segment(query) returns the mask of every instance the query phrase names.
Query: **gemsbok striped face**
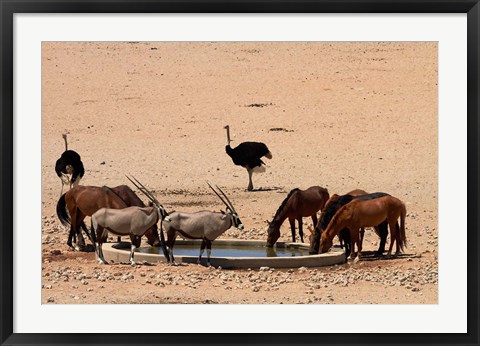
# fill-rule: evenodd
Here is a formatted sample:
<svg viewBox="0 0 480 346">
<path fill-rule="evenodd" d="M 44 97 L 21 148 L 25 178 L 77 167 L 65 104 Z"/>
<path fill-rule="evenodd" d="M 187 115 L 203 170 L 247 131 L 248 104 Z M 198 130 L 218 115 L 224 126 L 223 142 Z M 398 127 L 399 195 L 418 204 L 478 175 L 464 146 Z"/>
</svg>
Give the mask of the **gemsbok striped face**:
<svg viewBox="0 0 480 346">
<path fill-rule="evenodd" d="M 157 210 L 158 210 L 159 214 L 163 221 L 169 222 L 170 220 L 169 214 L 168 213 L 162 205 L 158 205 L 160 206 L 156 206 Z"/>
<path fill-rule="evenodd" d="M 242 230 L 244 229 L 244 225 L 242 223 L 240 219 L 236 213 L 231 211 L 230 209 L 227 209 L 228 214 L 232 215 L 231 216 L 233 225 L 240 230 Z"/>
</svg>

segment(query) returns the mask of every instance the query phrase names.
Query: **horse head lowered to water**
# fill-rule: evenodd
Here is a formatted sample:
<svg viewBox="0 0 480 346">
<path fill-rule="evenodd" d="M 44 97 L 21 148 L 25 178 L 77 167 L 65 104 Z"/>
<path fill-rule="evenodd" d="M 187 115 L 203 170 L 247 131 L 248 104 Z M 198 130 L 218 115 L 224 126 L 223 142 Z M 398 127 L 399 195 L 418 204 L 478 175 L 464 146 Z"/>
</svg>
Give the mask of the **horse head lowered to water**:
<svg viewBox="0 0 480 346">
<path fill-rule="evenodd" d="M 318 220 L 316 213 L 324 208 L 325 204 L 329 198 L 328 190 L 319 186 L 313 186 L 305 190 L 301 190 L 297 188 L 290 191 L 277 210 L 272 220 L 268 224 L 267 246 L 272 247 L 276 242 L 280 236 L 280 228 L 284 221 L 288 218 L 291 226 L 292 242 L 296 242 L 295 235 L 295 222 L 297 219 L 299 226 L 299 233 L 301 242 L 303 242 L 303 232 L 302 217 L 311 217 L 314 225 L 316 225 Z"/>
<path fill-rule="evenodd" d="M 318 254 L 321 234 L 327 227 L 329 223 L 337 211 L 343 206 L 355 199 L 367 200 L 385 196 L 388 194 L 380 192 L 369 194 L 363 190 L 357 189 L 341 196 L 336 194 L 332 195 L 325 205 L 321 217 L 314 230 L 310 235 L 310 254 Z M 388 223 L 385 221 L 374 227 L 375 231 L 380 238 L 380 242 L 378 250 L 375 252 L 375 256 L 380 256 L 383 254 L 388 234 Z M 341 246 L 345 246 L 347 258 L 350 253 L 350 233 L 348 229 L 345 228 L 338 233 Z M 363 241 L 364 228 L 362 228 L 360 232 L 361 240 Z"/>
<path fill-rule="evenodd" d="M 332 245 L 334 237 L 342 230 L 347 227 L 350 231 L 351 257 L 355 257 L 354 247 L 356 243 L 358 247 L 358 258 L 361 257 L 362 246 L 361 239 L 359 235 L 359 229 L 363 227 L 373 227 L 381 223 L 386 220 L 390 230 L 390 246 L 388 252 L 389 257 L 395 242 L 397 255 L 406 245 L 405 225 L 406 209 L 405 204 L 397 198 L 386 194 L 385 196 L 366 200 L 356 199 L 342 206 L 335 214 L 320 238 L 320 253 L 327 252 Z M 396 225 L 400 217 L 400 226 L 398 232 Z"/>
</svg>

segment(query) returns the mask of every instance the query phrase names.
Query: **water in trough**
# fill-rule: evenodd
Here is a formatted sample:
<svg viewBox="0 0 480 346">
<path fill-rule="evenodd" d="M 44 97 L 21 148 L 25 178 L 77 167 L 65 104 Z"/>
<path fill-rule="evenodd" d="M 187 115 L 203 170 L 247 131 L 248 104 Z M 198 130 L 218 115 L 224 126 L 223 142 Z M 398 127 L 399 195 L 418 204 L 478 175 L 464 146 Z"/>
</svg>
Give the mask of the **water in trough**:
<svg viewBox="0 0 480 346">
<path fill-rule="evenodd" d="M 268 248 L 264 246 L 251 246 L 239 245 L 217 244 L 213 243 L 211 256 L 220 257 L 284 257 L 307 256 L 309 255 L 307 247 L 286 247 Z M 197 244 L 193 245 L 176 244 L 174 247 L 174 254 L 180 256 L 198 256 L 200 247 Z M 147 253 L 163 255 L 161 248 L 157 247 L 148 247 L 139 248 L 137 251 L 144 253 Z M 206 250 L 203 255 L 206 256 Z"/>
</svg>

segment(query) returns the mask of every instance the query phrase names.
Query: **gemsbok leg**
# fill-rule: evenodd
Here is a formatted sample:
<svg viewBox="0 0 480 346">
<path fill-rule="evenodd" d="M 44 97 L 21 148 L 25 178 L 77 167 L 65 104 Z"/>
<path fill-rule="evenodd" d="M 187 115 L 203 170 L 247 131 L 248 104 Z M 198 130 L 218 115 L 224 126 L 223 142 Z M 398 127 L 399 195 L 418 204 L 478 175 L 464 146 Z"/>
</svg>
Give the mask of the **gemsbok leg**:
<svg viewBox="0 0 480 346">
<path fill-rule="evenodd" d="M 137 248 L 139 247 L 141 242 L 141 238 L 137 236 L 132 236 L 134 235 L 130 236 L 131 240 L 131 250 L 130 254 L 129 261 L 132 266 L 135 266 L 136 264 L 134 260 L 134 253 L 136 249 Z"/>
<path fill-rule="evenodd" d="M 211 265 L 210 261 L 211 251 L 212 241 L 211 241 L 207 239 L 206 238 L 207 254 L 207 266 L 210 267 Z"/>
<path fill-rule="evenodd" d="M 201 258 L 205 249 L 205 246 L 207 249 L 207 266 L 211 266 L 210 259 L 211 252 L 211 248 L 212 242 L 209 240 L 205 238 L 203 238 L 200 249 L 200 252 L 199 257 L 197 261 L 197 264 L 201 264 Z"/>
<path fill-rule="evenodd" d="M 96 223 L 92 218 L 91 229 L 91 233 L 96 232 L 96 239 L 95 248 L 96 258 L 100 265 L 101 264 L 108 264 L 104 257 L 102 247 L 103 243 L 107 240 L 108 232 L 108 231 L 101 226 L 96 224 Z"/>
<path fill-rule="evenodd" d="M 201 258 L 205 249 L 206 245 L 206 242 L 207 244 L 205 237 L 202 241 L 200 249 L 199 258 L 198 256 L 197 264 L 201 264 Z"/>
<path fill-rule="evenodd" d="M 176 237 L 176 232 L 171 230 L 168 232 L 167 233 L 167 237 L 166 248 L 168 252 L 169 258 L 169 262 L 176 265 L 176 264 L 173 253 L 173 248 L 175 243 Z"/>
</svg>

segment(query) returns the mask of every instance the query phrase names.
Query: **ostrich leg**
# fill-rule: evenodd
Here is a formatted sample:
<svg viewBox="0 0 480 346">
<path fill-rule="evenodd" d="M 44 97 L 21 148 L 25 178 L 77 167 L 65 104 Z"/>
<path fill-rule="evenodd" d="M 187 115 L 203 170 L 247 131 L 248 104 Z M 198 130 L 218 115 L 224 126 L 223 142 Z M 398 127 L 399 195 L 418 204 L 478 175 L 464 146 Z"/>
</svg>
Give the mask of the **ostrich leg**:
<svg viewBox="0 0 480 346">
<path fill-rule="evenodd" d="M 253 183 L 252 179 L 253 171 L 252 169 L 248 169 L 247 167 L 247 169 L 249 176 L 249 184 L 247 188 L 248 191 L 252 191 L 253 189 Z"/>
</svg>

